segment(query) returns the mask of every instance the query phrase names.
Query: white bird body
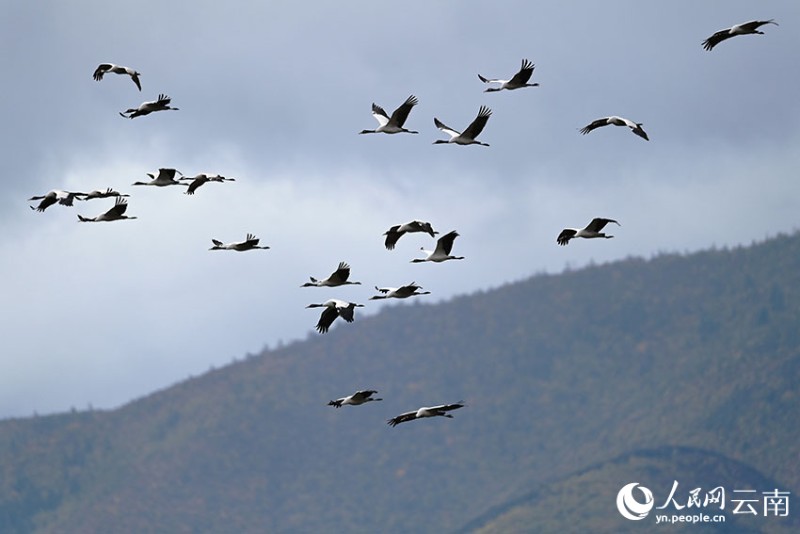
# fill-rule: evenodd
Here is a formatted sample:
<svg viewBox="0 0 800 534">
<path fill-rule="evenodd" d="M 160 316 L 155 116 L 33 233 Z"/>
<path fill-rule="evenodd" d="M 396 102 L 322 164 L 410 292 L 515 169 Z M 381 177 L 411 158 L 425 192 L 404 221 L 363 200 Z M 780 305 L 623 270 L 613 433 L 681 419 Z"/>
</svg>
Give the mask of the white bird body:
<svg viewBox="0 0 800 534">
<path fill-rule="evenodd" d="M 43 212 L 50 206 L 58 203 L 65 206 L 71 207 L 75 198 L 85 195 L 84 193 L 59 190 L 52 190 L 43 195 L 30 197 L 28 201 L 39 200 L 41 201 L 37 207 L 30 206 L 31 209 L 36 211 Z"/>
<path fill-rule="evenodd" d="M 535 65 L 527 59 L 523 59 L 520 70 L 509 80 L 497 79 L 488 79 L 478 74 L 479 79 L 485 83 L 499 83 L 500 87 L 489 87 L 483 92 L 493 92 L 500 91 L 504 89 L 509 90 L 513 90 L 526 87 L 535 87 L 540 85 L 537 83 L 527 83 L 532 75 Z"/>
<path fill-rule="evenodd" d="M 143 182 L 137 181 L 131 185 L 165 187 L 163 186 L 179 185 L 185 187 L 189 185 L 175 179 L 175 174 L 182 175 L 179 171 L 173 168 L 159 168 L 156 175 L 156 173 L 145 173 L 153 179 L 148 182 Z"/>
<path fill-rule="evenodd" d="M 141 86 L 139 78 L 140 73 L 128 67 L 107 63 L 103 63 L 98 66 L 94 72 L 93 75 L 94 80 L 99 81 L 103 79 L 104 74 L 111 73 L 130 76 L 130 77 L 137 87 L 140 92 L 141 90 Z"/>
<path fill-rule="evenodd" d="M 433 144 L 449 144 L 468 145 L 475 144 L 489 147 L 489 145 L 476 140 L 477 136 L 482 132 L 492 112 L 487 106 L 481 106 L 478 115 L 468 127 L 463 132 L 459 132 L 447 126 L 437 118 L 434 118 L 434 123 L 437 128 L 450 136 L 450 140 L 436 140 Z"/>
<path fill-rule="evenodd" d="M 190 181 L 188 188 L 184 194 L 193 195 L 198 188 L 208 182 L 217 182 L 221 183 L 227 181 L 235 181 L 235 178 L 227 178 L 218 174 L 213 175 L 205 173 L 201 173 L 191 177 L 181 177 L 180 180 Z"/>
<path fill-rule="evenodd" d="M 245 251 L 257 249 L 261 249 L 265 250 L 271 248 L 268 246 L 259 246 L 259 240 L 255 235 L 248 233 L 246 236 L 246 240 L 240 242 L 224 243 L 216 239 L 212 239 L 213 246 L 208 250 L 224 250 Z"/>
<path fill-rule="evenodd" d="M 129 194 L 121 194 L 120 192 L 116 191 L 111 188 L 107 188 L 105 191 L 101 190 L 94 190 L 84 195 L 83 198 L 79 198 L 79 200 L 88 200 L 100 198 L 117 197 L 129 197 Z"/>
<path fill-rule="evenodd" d="M 124 198 L 117 197 L 114 206 L 106 212 L 93 218 L 84 217 L 78 214 L 79 222 L 108 222 L 127 219 L 138 219 L 134 216 L 126 216 L 125 213 L 128 207 L 127 202 Z"/>
<path fill-rule="evenodd" d="M 597 119 L 581 129 L 580 132 L 585 135 L 597 128 L 609 125 L 622 126 L 628 126 L 633 133 L 642 138 L 649 141 L 649 139 L 646 133 L 642 128 L 642 123 L 636 123 L 628 119 L 616 116 L 610 116 Z"/>
<path fill-rule="evenodd" d="M 414 411 L 407 412 L 399 415 L 387 421 L 388 424 L 393 427 L 401 423 L 417 419 L 441 416 L 440 417 L 454 418 L 452 414 L 445 413 L 460 408 L 466 405 L 462 400 L 460 402 L 452 404 L 427 407 L 422 407 Z"/>
<path fill-rule="evenodd" d="M 379 392 L 375 390 L 360 390 L 349 396 L 334 400 L 331 400 L 328 404 L 329 406 L 333 406 L 337 408 L 347 405 L 358 406 L 370 402 L 384 400 L 381 398 L 374 398 L 371 396 Z"/>
<path fill-rule="evenodd" d="M 350 266 L 344 262 L 340 262 L 336 271 L 335 271 L 325 279 L 320 280 L 310 276 L 310 281 L 303 284 L 301 287 L 336 287 L 344 285 L 361 285 L 361 282 L 357 282 L 349 281 L 350 271 Z"/>
<path fill-rule="evenodd" d="M 120 113 L 121 117 L 132 119 L 139 116 L 143 116 L 157 111 L 174 110 L 179 110 L 179 108 L 168 106 L 171 102 L 171 98 L 164 94 L 160 94 L 156 101 L 151 101 L 140 104 L 138 108 L 130 108 L 125 111 Z"/>
<path fill-rule="evenodd" d="M 399 287 L 385 287 L 381 288 L 376 286 L 375 289 L 382 294 L 371 297 L 370 300 L 375 300 L 393 298 L 404 299 L 413 296 L 431 294 L 427 291 L 421 292 L 422 287 L 415 284 L 415 282 Z"/>
<path fill-rule="evenodd" d="M 310 304 L 305 308 L 324 308 L 317 325 L 315 327 L 319 333 L 326 333 L 331 325 L 338 316 L 349 323 L 354 322 L 354 309 L 357 307 L 363 307 L 363 305 L 336 299 L 330 299 L 322 303 L 316 304 Z"/>
<path fill-rule="evenodd" d="M 740 35 L 755 34 L 763 35 L 765 33 L 757 29 L 760 27 L 767 24 L 779 25 L 773 19 L 761 21 L 755 20 L 739 24 L 733 26 L 716 32 L 702 43 L 704 49 L 710 51 L 718 44 L 723 41 L 732 37 Z"/>
<path fill-rule="evenodd" d="M 394 111 L 391 116 L 388 116 L 384 109 L 374 103 L 372 105 L 372 114 L 378 123 L 378 128 L 371 130 L 362 130 L 359 134 L 378 133 L 384 133 L 388 134 L 405 133 L 417 134 L 419 132 L 409 130 L 403 127 L 412 108 L 418 104 L 418 99 L 413 94 L 407 98 L 405 102 Z"/>
<path fill-rule="evenodd" d="M 414 220 L 403 224 L 392 226 L 388 231 L 382 234 L 386 236 L 385 242 L 385 246 L 388 250 L 392 250 L 397 242 L 404 234 L 408 233 L 423 232 L 428 233 L 432 238 L 439 233 L 432 228 L 431 223 L 418 220 Z"/>
<path fill-rule="evenodd" d="M 437 263 L 449 260 L 460 260 L 465 258 L 450 255 L 455 238 L 459 236 L 459 235 L 455 230 L 437 239 L 436 250 L 430 251 L 423 248 L 421 250 L 427 254 L 426 258 L 419 258 L 411 260 L 412 263 L 431 262 L 435 262 Z"/>
<path fill-rule="evenodd" d="M 586 227 L 579 229 L 567 228 L 563 229 L 557 238 L 557 243 L 562 246 L 566 246 L 572 238 L 602 238 L 609 239 L 615 237 L 601 232 L 608 223 L 620 224 L 616 220 L 604 218 L 594 218 Z"/>
</svg>

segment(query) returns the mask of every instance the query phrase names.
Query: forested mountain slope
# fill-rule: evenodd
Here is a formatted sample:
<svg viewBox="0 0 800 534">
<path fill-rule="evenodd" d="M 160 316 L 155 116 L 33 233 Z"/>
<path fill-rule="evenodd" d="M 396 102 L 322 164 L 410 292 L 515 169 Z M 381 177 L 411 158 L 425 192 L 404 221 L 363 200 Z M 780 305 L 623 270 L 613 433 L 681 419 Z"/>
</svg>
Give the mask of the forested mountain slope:
<svg viewBox="0 0 800 534">
<path fill-rule="evenodd" d="M 623 261 L 555 275 L 545 275 L 435 305 L 404 303 L 297 343 L 263 353 L 168 388 L 116 410 L 0 421 L 0 531 L 4 532 L 313 532 L 435 532 L 492 528 L 492 522 L 522 505 L 514 531 L 570 531 L 580 510 L 584 528 L 596 525 L 599 532 L 632 528 L 614 507 L 615 494 L 625 482 L 682 478 L 700 458 L 723 458 L 706 470 L 711 478 L 728 473 L 728 465 L 753 485 L 767 480 L 790 492 L 800 487 L 800 468 L 797 461 L 800 359 L 800 237 L 796 233 L 744 248 Z M 412 408 L 462 400 L 468 404 L 450 419 L 434 418 L 388 427 L 385 420 Z M 652 450 L 694 451 L 681 461 L 681 453 L 670 453 L 671 461 L 619 471 L 607 467 Z M 377 389 L 384 401 L 336 410 L 327 401 L 365 388 Z M 766 520 L 748 528 L 781 531 L 794 523 Z M 564 498 L 544 499 L 548 489 Z M 582 472 L 595 478 L 583 485 Z M 536 523 L 546 509 L 547 522 Z"/>
</svg>

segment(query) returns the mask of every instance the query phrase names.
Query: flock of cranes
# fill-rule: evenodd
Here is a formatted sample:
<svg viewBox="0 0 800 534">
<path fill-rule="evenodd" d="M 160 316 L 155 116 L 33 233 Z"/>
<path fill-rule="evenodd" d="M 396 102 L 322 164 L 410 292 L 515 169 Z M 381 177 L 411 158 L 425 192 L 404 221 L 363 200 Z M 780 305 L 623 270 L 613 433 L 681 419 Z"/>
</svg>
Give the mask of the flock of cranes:
<svg viewBox="0 0 800 534">
<path fill-rule="evenodd" d="M 52 190 L 43 195 L 29 197 L 29 201 L 39 200 L 38 205 L 29 208 L 42 213 L 53 205 L 73 206 L 75 200 L 85 201 L 106 198 L 115 198 L 114 206 L 93 218 L 78 214 L 78 222 L 104 222 L 137 219 L 127 214 L 127 195 L 109 188 L 84 192 Z M 436 239 L 439 234 L 429 222 L 417 220 L 391 226 L 384 234 L 386 250 L 393 250 L 399 239 L 407 234 L 424 233 L 437 241 L 434 250 L 421 249 L 425 254 L 424 258 L 410 259 L 411 263 L 440 263 L 465 257 L 451 255 L 458 232 L 453 230 Z M 175 186 L 186 187 L 185 195 L 193 195 L 198 188 L 209 182 L 223 183 L 236 180 L 217 174 L 200 173 L 190 177 L 173 168 L 159 168 L 156 172 L 148 173 L 149 181 L 136 181 L 131 185 L 160 187 Z M 433 144 L 479 145 L 489 147 L 487 143 L 478 140 L 492 115 L 492 110 L 486 105 L 480 107 L 477 116 L 463 131 L 454 130 L 434 116 L 433 124 L 450 138 L 434 140 Z M 373 130 L 363 129 L 360 134 L 380 133 L 391 134 L 403 133 L 418 134 L 404 126 L 410 114 L 419 101 L 415 95 L 411 95 L 390 115 L 378 104 L 372 103 L 372 115 L 379 125 Z M 321 335 L 327 332 L 338 317 L 349 324 L 355 321 L 355 309 L 365 305 L 335 298 L 310 304 L 305 308 L 323 308 L 315 328 Z M 490 85 L 484 92 L 510 91 L 530 87 L 538 87 L 540 83 L 529 83 L 536 67 L 529 59 L 522 59 L 520 69 L 509 79 L 491 79 L 478 74 L 479 81 Z M 610 222 L 619 226 L 617 220 L 597 217 L 583 228 L 564 228 L 555 239 L 558 245 L 565 246 L 574 238 L 613 238 L 602 231 Z M 771 19 L 746 22 L 714 33 L 702 43 L 703 48 L 709 51 L 726 39 L 741 35 L 763 34 L 759 27 L 777 22 Z M 461 402 L 421 408 L 401 414 L 386 421 L 391 426 L 417 419 L 435 417 L 453 418 L 450 412 L 466 405 Z M 349 285 L 362 285 L 359 281 L 350 281 L 351 267 L 345 262 L 339 262 L 337 269 L 324 279 L 311 278 L 300 287 L 317 287 L 334 288 Z M 610 125 L 626 127 L 642 139 L 650 141 L 641 124 L 619 116 L 608 116 L 592 121 L 578 131 L 585 135 L 596 129 Z M 132 119 L 159 111 L 176 110 L 168 96 L 162 93 L 156 99 L 118 113 L 125 118 Z M 414 282 L 398 287 L 374 287 L 379 292 L 369 300 L 401 299 L 430 294 Z M 109 73 L 130 77 L 138 90 L 142 91 L 141 74 L 133 68 L 102 62 L 93 73 L 94 80 L 100 81 Z M 225 243 L 213 238 L 211 250 L 230 250 L 240 252 L 267 249 L 254 234 L 248 233 L 244 241 Z M 337 408 L 348 405 L 357 406 L 384 399 L 374 398 L 377 390 L 362 390 L 327 403 Z"/>
</svg>

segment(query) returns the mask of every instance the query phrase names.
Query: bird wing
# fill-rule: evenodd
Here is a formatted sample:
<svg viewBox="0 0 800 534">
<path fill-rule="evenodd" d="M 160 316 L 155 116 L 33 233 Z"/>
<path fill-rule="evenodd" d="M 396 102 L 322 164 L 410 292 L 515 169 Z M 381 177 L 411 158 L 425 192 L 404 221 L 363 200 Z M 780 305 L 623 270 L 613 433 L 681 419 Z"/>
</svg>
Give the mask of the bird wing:
<svg viewBox="0 0 800 534">
<path fill-rule="evenodd" d="M 608 125 L 608 116 L 603 118 L 597 119 L 592 122 L 580 130 L 580 133 L 584 134 L 584 135 L 597 128 Z"/>
<path fill-rule="evenodd" d="M 355 307 L 353 303 L 349 303 L 347 307 L 342 307 L 338 306 L 334 308 L 338 315 L 342 317 L 346 322 L 350 323 L 354 321 L 354 311 Z"/>
<path fill-rule="evenodd" d="M 395 289 L 396 288 L 383 287 L 385 288 L 380 288 L 376 286 L 375 285 L 375 290 L 381 293 L 386 294 Z"/>
<path fill-rule="evenodd" d="M 106 212 L 105 216 L 114 216 L 118 217 L 123 215 L 126 212 L 128 204 L 125 200 L 121 198 L 117 198 L 114 206 Z"/>
<path fill-rule="evenodd" d="M 171 100 L 172 99 L 168 96 L 164 94 L 160 94 L 157 101 L 155 103 L 158 107 L 162 107 L 160 108 L 166 107 L 170 104 Z"/>
<path fill-rule="evenodd" d="M 751 32 L 766 24 L 771 24 L 778 25 L 773 19 L 769 19 L 771 20 L 766 20 L 762 21 L 756 20 L 750 21 L 739 25 L 742 29 L 748 32 Z"/>
<path fill-rule="evenodd" d="M 452 231 L 437 240 L 436 253 L 442 253 L 445 255 L 449 255 L 452 249 L 453 243 L 455 239 L 459 235 L 456 231 Z"/>
<path fill-rule="evenodd" d="M 478 75 L 479 79 L 484 83 L 503 83 L 507 80 L 495 79 L 490 79 L 486 78 L 479 74 Z"/>
<path fill-rule="evenodd" d="M 340 262 L 336 271 L 335 271 L 330 275 L 329 280 L 333 282 L 343 283 L 347 281 L 350 275 L 350 266 L 344 262 Z"/>
<path fill-rule="evenodd" d="M 399 127 L 403 126 L 411 110 L 414 106 L 418 104 L 418 98 L 411 94 L 404 103 L 395 110 L 389 120 L 389 123 L 393 124 Z"/>
<path fill-rule="evenodd" d="M 353 400 L 362 401 L 370 397 L 378 391 L 375 390 L 360 390 L 353 394 L 352 396 Z"/>
<path fill-rule="evenodd" d="M 141 85 L 139 78 L 139 73 L 135 72 L 131 74 L 130 75 L 130 76 L 133 82 L 134 82 L 140 92 L 142 90 Z"/>
<path fill-rule="evenodd" d="M 586 229 L 587 231 L 598 232 L 602 230 L 609 222 L 614 222 L 612 223 L 620 224 L 616 221 L 611 219 L 603 218 L 595 218 L 587 225 Z"/>
<path fill-rule="evenodd" d="M 407 412 L 399 415 L 393 418 L 388 420 L 386 423 L 393 427 L 401 423 L 414 420 L 416 417 L 417 411 Z"/>
<path fill-rule="evenodd" d="M 373 103 L 372 106 L 372 114 L 381 127 L 386 125 L 389 121 L 389 117 L 383 108 Z"/>
<path fill-rule="evenodd" d="M 647 134 L 643 129 L 640 124 L 637 123 L 634 127 L 631 127 L 631 131 L 638 136 L 644 139 L 649 141 L 649 138 Z"/>
<path fill-rule="evenodd" d="M 186 192 L 186 194 L 193 195 L 196 190 L 197 189 L 204 184 L 207 180 L 202 178 L 196 178 L 190 183 L 188 188 Z"/>
<path fill-rule="evenodd" d="M 532 74 L 535 67 L 533 63 L 526 59 L 523 59 L 520 70 L 513 76 L 509 83 L 510 85 L 514 84 L 519 85 L 523 85 L 527 83 L 531 77 Z"/>
<path fill-rule="evenodd" d="M 103 79 L 103 75 L 110 69 L 112 68 L 112 64 L 104 63 L 99 65 L 96 69 L 93 74 L 93 80 L 99 81 Z"/>
<path fill-rule="evenodd" d="M 711 36 L 706 39 L 702 44 L 704 49 L 708 51 L 712 50 L 716 45 L 725 40 L 734 36 L 730 32 L 730 28 L 718 31 Z"/>
<path fill-rule="evenodd" d="M 461 133 L 447 126 L 436 118 L 434 116 L 434 123 L 436 127 L 445 133 L 447 133 L 451 138 L 458 137 Z"/>
<path fill-rule="evenodd" d="M 489 108 L 482 105 L 476 118 L 467 128 L 462 135 L 467 138 L 475 140 L 483 130 L 492 112 Z"/>
<path fill-rule="evenodd" d="M 557 243 L 562 246 L 568 245 L 569 240 L 573 238 L 577 232 L 575 229 L 571 229 L 567 228 L 568 229 L 563 229 L 557 238 Z"/>
<path fill-rule="evenodd" d="M 429 410 L 439 412 L 445 412 L 461 408 L 465 406 L 465 403 L 462 401 L 458 401 L 460 402 L 446 405 L 441 405 L 429 408 Z"/>
<path fill-rule="evenodd" d="M 224 243 L 216 239 L 212 239 L 212 243 L 216 246 L 220 247 L 224 245 Z"/>
<path fill-rule="evenodd" d="M 339 315 L 337 309 L 332 307 L 326 307 L 321 314 L 318 322 L 315 328 L 320 333 L 326 333 L 333 322 Z"/>
<path fill-rule="evenodd" d="M 397 225 L 390 228 L 384 235 L 386 235 L 385 246 L 387 250 L 393 250 L 396 243 L 402 235 L 402 233 L 398 232 L 400 225 Z"/>
</svg>

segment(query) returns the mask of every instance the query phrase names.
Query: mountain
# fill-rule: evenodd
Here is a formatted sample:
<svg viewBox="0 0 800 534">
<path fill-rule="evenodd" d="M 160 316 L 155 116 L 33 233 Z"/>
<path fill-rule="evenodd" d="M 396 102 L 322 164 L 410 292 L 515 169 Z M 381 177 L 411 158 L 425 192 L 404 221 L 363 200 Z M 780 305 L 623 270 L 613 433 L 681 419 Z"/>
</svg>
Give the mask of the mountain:
<svg viewBox="0 0 800 534">
<path fill-rule="evenodd" d="M 632 481 L 651 489 L 658 505 L 665 501 L 674 480 L 679 482 L 678 498 L 685 502 L 692 487 L 739 489 L 795 491 L 800 487 L 799 443 L 800 309 L 800 235 L 793 233 L 747 247 L 626 260 L 555 275 L 544 275 L 438 304 L 404 303 L 278 349 L 270 350 L 158 392 L 112 411 L 95 411 L 0 421 L 0 532 L 574 532 L 650 531 L 656 520 L 628 521 L 616 509 L 617 492 Z M 729 500 L 724 532 L 794 532 L 799 528 L 795 516 L 746 518 L 731 513 Z M 420 420 L 389 427 L 385 420 L 414 408 L 463 400 L 467 404 L 452 417 Z M 335 409 L 326 402 L 359 389 L 377 389 L 384 401 Z"/>
</svg>

